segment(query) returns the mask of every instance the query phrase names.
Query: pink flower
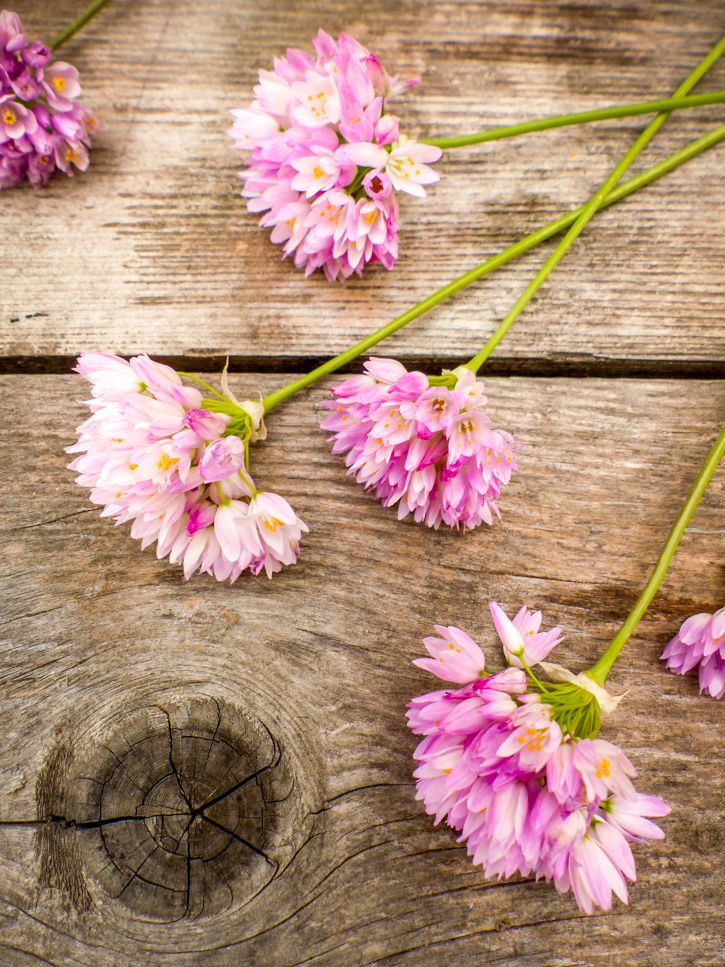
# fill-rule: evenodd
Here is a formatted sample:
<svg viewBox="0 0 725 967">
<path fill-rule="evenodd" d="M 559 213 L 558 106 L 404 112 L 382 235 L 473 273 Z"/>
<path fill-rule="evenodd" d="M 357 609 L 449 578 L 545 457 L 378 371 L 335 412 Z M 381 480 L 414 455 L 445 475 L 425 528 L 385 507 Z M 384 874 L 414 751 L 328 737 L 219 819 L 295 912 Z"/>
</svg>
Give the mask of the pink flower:
<svg viewBox="0 0 725 967">
<path fill-rule="evenodd" d="M 98 126 L 94 115 L 78 101 L 81 91 L 77 69 L 62 61 L 51 62 L 51 52 L 44 44 L 27 40 L 17 14 L 4 11 L 0 14 L 0 189 L 15 186 L 27 181 L 37 187 L 45 185 L 56 169 L 72 176 L 74 168 L 86 170 L 91 136 Z"/>
<path fill-rule="evenodd" d="M 631 782 L 635 770 L 620 748 L 599 738 L 583 738 L 569 731 L 572 719 L 560 713 L 572 710 L 572 682 L 565 682 L 561 705 L 557 705 L 556 685 L 545 686 L 517 667 L 485 677 L 483 651 L 459 628 L 435 626 L 439 636 L 424 639 L 430 658 L 416 659 L 414 664 L 450 681 L 465 682 L 459 689 L 442 690 L 419 696 L 408 703 L 408 727 L 422 738 L 415 752 L 416 797 L 423 802 L 427 812 L 457 831 L 474 863 L 481 866 L 486 876 L 505 877 L 517 874 L 551 880 L 560 892 L 571 891 L 579 907 L 589 914 L 596 908 L 611 909 L 613 894 L 627 903 L 627 882 L 637 878 L 630 844 L 664 837 L 650 817 L 665 816 L 670 810 L 660 798 L 638 794 Z M 538 632 L 542 615 L 520 609 L 517 628 L 493 605 L 491 611 L 501 638 L 516 646 L 512 633 Z M 588 702 L 591 694 L 583 691 L 581 701 Z"/>
<path fill-rule="evenodd" d="M 447 627 L 436 624 L 435 629 L 439 637 L 428 637 L 424 639 L 424 644 L 432 658 L 415 659 L 414 664 L 429 671 L 440 678 L 450 682 L 465 683 L 473 681 L 483 675 L 485 664 L 484 654 L 478 645 L 464 632 L 453 626 Z"/>
<path fill-rule="evenodd" d="M 231 111 L 234 121 L 230 132 L 237 149 L 249 153 L 247 167 L 241 174 L 249 211 L 261 213 L 260 226 L 272 228 L 271 239 L 308 275 L 321 268 L 328 280 L 343 280 L 376 261 L 390 270 L 398 256 L 398 204 L 395 191 L 424 196 L 424 186 L 439 180 L 430 165 L 439 159 L 441 150 L 400 135 L 398 118 L 389 112 L 384 99 L 406 88 L 395 78 L 390 78 L 378 59 L 350 36 L 342 33 L 337 41 L 321 30 L 313 41 L 316 58 L 298 50 L 288 50 L 285 57 L 276 58 L 273 71 L 261 70 L 251 106 Z"/>
<path fill-rule="evenodd" d="M 562 743 L 562 731 L 552 715 L 551 707 L 538 702 L 522 706 L 513 713 L 510 720 L 511 731 L 499 747 L 497 751 L 498 756 L 513 761 L 519 769 L 529 772 L 539 772 L 545 768 L 549 760 Z"/>
<path fill-rule="evenodd" d="M 580 775 L 589 799 L 604 799 L 610 791 L 626 798 L 633 798 L 636 794 L 630 778 L 636 775 L 636 771 L 622 750 L 611 743 L 598 739 L 584 739 L 576 745 L 574 764 Z"/>
<path fill-rule="evenodd" d="M 440 176 L 428 165 L 440 159 L 441 149 L 430 145 L 419 143 L 402 135 L 387 151 L 381 144 L 361 142 L 349 144 L 343 150 L 345 155 L 357 164 L 387 174 L 394 188 L 421 197 L 425 196 L 424 186 L 437 182 Z"/>
<path fill-rule="evenodd" d="M 409 515 L 437 529 L 442 523 L 452 527 L 474 528 L 484 522 L 491 523 L 498 510 L 496 502 L 503 485 L 507 483 L 516 467 L 515 451 L 519 448 L 509 433 L 494 430 L 483 408 L 487 401 L 473 373 L 463 368 L 450 374 L 450 386 L 432 385 L 423 373 L 409 372 L 394 360 L 371 358 L 365 365 L 365 373 L 342 382 L 332 390 L 334 399 L 323 404 L 331 412 L 321 426 L 332 433 L 333 453 L 345 453 L 348 470 L 387 507 L 397 505 L 399 519 Z"/>
<path fill-rule="evenodd" d="M 157 556 L 182 565 L 186 580 L 194 573 L 210 573 L 219 580 L 235 580 L 245 571 L 270 576 L 298 559 L 300 539 L 307 528 L 281 496 L 257 490 L 246 464 L 248 445 L 264 434 L 259 403 L 248 401 L 240 404 L 230 398 L 213 403 L 221 412 L 211 412 L 203 407 L 212 405 L 196 388 L 185 386 L 177 372 L 142 355 L 127 361 L 108 353 L 81 354 L 75 369 L 91 383 L 90 418 L 78 429 L 79 441 L 67 450 L 78 455 L 69 466 L 76 471 L 79 485 L 89 488 L 91 501 L 103 507 L 102 514 L 120 523 L 131 522 L 131 535 L 145 547 L 155 542 Z"/>
<path fill-rule="evenodd" d="M 542 618 L 541 612 L 530 612 L 526 607 L 522 607 L 512 622 L 496 602 L 490 602 L 489 609 L 494 626 L 501 640 L 508 663 L 517 667 L 524 667 L 520 659 L 523 658 L 527 665 L 532 666 L 541 662 L 562 639 L 561 628 L 555 628 L 543 633 L 538 633 Z"/>
<path fill-rule="evenodd" d="M 677 674 L 685 674 L 697 667 L 700 689 L 718 700 L 725 696 L 725 607 L 711 615 L 706 613 L 697 614 L 687 619 L 665 648 L 661 656 L 666 662 L 668 669 Z"/>
<path fill-rule="evenodd" d="M 199 463 L 199 474 L 202 480 L 207 483 L 222 480 L 236 473 L 245 466 L 245 452 L 244 443 L 237 437 L 232 436 L 216 441 L 207 446 Z"/>
</svg>

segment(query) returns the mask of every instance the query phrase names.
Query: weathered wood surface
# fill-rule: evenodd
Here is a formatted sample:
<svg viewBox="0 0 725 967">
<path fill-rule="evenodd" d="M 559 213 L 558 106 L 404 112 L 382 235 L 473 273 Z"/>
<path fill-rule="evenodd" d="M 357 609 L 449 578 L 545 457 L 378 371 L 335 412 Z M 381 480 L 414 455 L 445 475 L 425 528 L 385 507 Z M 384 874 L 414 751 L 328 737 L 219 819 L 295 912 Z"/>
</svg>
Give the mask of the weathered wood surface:
<svg viewBox="0 0 725 967">
<path fill-rule="evenodd" d="M 587 197 L 645 122 L 635 119 L 451 152 L 427 200 L 404 202 L 401 260 L 392 274 L 378 269 L 343 287 L 304 279 L 280 258 L 237 195 L 239 161 L 225 137 L 227 109 L 245 102 L 258 69 L 286 45 L 306 45 L 318 26 L 359 35 L 396 71 L 423 75 L 423 84 L 398 105 L 408 131 L 434 135 L 670 93 L 725 30 L 720 0 L 696 2 L 403 2 L 328 0 L 315 4 L 117 0 L 67 49 L 104 124 L 87 176 L 0 196 L 5 237 L 0 305 L 0 368 L 0 385 L 6 486 L 0 512 L 2 613 L 0 723 L 0 965 L 270 967 L 402 964 L 409 966 L 720 965 L 722 771 L 720 707 L 697 695 L 695 682 L 666 674 L 656 655 L 685 616 L 722 606 L 725 480 L 722 467 L 685 537 L 666 582 L 613 675 L 612 688 L 631 691 L 606 733 L 631 753 L 643 787 L 672 802 L 666 842 L 636 849 L 639 878 L 628 906 L 587 918 L 545 883 L 486 883 L 448 829 L 434 829 L 414 797 L 404 703 L 432 684 L 410 664 L 433 622 L 458 622 L 495 654 L 485 602 L 536 606 L 567 631 L 560 660 L 584 668 L 626 615 L 725 411 L 725 387 L 724 372 L 722 147 L 597 218 L 489 363 L 492 416 L 526 443 L 520 471 L 502 501 L 503 523 L 465 537 L 400 523 L 350 480 L 317 429 L 324 386 L 278 410 L 270 421 L 270 439 L 254 449 L 255 475 L 287 496 L 311 527 L 299 565 L 273 579 L 241 580 L 233 588 L 202 577 L 184 585 L 178 570 L 139 550 L 126 531 L 100 519 L 64 466 L 85 389 L 65 373 L 78 350 L 146 351 L 197 367 L 230 353 L 242 392 L 271 391 L 313 360 L 339 350 L 466 268 Z M 543 250 L 499 272 L 386 344 L 386 351 L 435 370 L 475 350 L 541 262 Z M 722 121 L 722 111 L 706 109 L 672 117 L 638 164 L 638 171 Z M 77 0 L 31 1 L 19 8 L 30 32 L 48 38 L 77 12 Z M 725 67 L 718 65 L 698 89 L 725 87 Z"/>
<path fill-rule="evenodd" d="M 338 351 L 469 267 L 588 197 L 644 124 L 643 118 L 568 129 L 448 153 L 440 166 L 442 179 L 425 200 L 403 199 L 400 261 L 393 274 L 377 268 L 343 287 L 305 279 L 281 258 L 238 195 L 240 158 L 226 136 L 229 108 L 247 103 L 257 73 L 285 45 L 306 45 L 317 28 L 351 31 L 373 47 L 389 67 L 408 75 L 423 74 L 423 84 L 398 104 L 405 130 L 426 135 L 454 133 L 618 102 L 668 95 L 711 47 L 725 26 L 721 0 L 618 2 L 406 2 L 331 0 L 316 4 L 179 0 L 115 3 L 65 50 L 82 72 L 87 98 L 104 122 L 89 172 L 70 185 L 59 179 L 44 193 L 5 193 L 1 207 L 14 241 L 2 254 L 6 278 L 17 281 L 3 287 L 0 351 L 19 368 L 60 370 L 81 347 L 196 357 L 199 363 L 228 354 L 268 368 L 303 357 L 320 357 Z M 722 148 L 716 149 L 597 219 L 496 355 L 495 366 L 529 360 L 529 372 L 546 360 L 599 374 L 626 361 L 641 373 L 654 361 L 667 362 L 672 376 L 685 369 L 709 376 L 725 353 L 722 319 Z M 477 350 L 541 261 L 544 252 L 534 252 L 395 338 L 390 347 L 407 359 L 460 358 Z M 714 107 L 673 116 L 638 163 L 639 171 L 722 121 L 722 110 Z M 77 11 L 78 1 L 34 2 L 20 5 L 30 31 L 48 38 Z M 725 86 L 725 65 L 719 64 L 699 86 L 702 91 Z"/>
<path fill-rule="evenodd" d="M 667 797 L 673 806 L 664 843 L 636 849 L 639 877 L 629 906 L 587 918 L 545 883 L 486 883 L 446 829 L 434 829 L 415 800 L 410 773 L 414 740 L 404 727 L 404 702 L 432 685 L 411 663 L 433 622 L 457 622 L 479 638 L 498 662 L 485 605 L 493 597 L 511 609 L 524 600 L 567 629 L 559 658 L 577 668 L 592 660 L 631 605 L 725 410 L 723 383 L 697 380 L 491 379 L 488 385 L 493 417 L 519 435 L 526 446 L 520 470 L 502 501 L 503 523 L 466 537 L 399 523 L 351 480 L 317 428 L 323 389 L 280 409 L 270 420 L 270 438 L 254 450 L 255 474 L 287 495 L 311 527 L 299 565 L 276 577 L 221 585 L 205 577 L 184 585 L 177 569 L 139 552 L 124 529 L 103 521 L 74 484 L 62 450 L 81 414 L 74 377 L 5 376 L 0 388 L 7 405 L 0 444 L 12 461 L 0 514 L 4 587 L 0 783 L 0 962 L 94 965 L 430 965 L 717 964 L 721 962 L 719 851 L 722 807 L 720 706 L 698 696 L 693 680 L 671 677 L 656 656 L 685 615 L 722 603 L 725 476 L 720 470 L 694 519 L 663 587 L 613 677 L 612 688 L 631 690 L 606 734 L 626 747 L 640 772 L 642 788 Z M 180 872 L 181 897 L 158 891 L 156 907 L 138 878 L 114 900 L 149 851 L 154 830 L 180 836 L 174 822 L 189 812 L 160 786 L 142 796 L 147 767 L 170 777 L 169 750 L 183 786 L 192 776 L 207 800 L 239 784 L 240 774 L 264 770 L 257 784 L 212 816 L 265 853 L 267 860 L 230 837 L 231 861 L 206 880 L 200 859 Z M 139 822 L 94 823 L 101 797 L 106 821 L 141 803 L 151 831 L 141 844 Z M 201 854 L 219 828 L 199 823 L 179 848 Z M 220 741 L 237 747 L 243 763 L 227 773 L 215 750 Z M 235 376 L 240 392 L 267 388 L 270 376 Z M 151 879 L 158 874 L 158 855 L 147 868 Z"/>
</svg>

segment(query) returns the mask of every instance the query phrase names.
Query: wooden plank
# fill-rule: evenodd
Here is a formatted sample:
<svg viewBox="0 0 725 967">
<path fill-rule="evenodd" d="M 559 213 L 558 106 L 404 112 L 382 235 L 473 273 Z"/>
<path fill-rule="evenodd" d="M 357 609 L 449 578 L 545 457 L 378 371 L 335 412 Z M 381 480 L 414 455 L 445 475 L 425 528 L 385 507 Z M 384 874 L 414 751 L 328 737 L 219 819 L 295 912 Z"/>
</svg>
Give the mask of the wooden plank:
<svg viewBox="0 0 725 967">
<path fill-rule="evenodd" d="M 305 45 L 320 25 L 333 32 L 348 29 L 374 48 L 389 66 L 407 75 L 424 74 L 423 84 L 398 105 L 407 131 L 424 135 L 445 134 L 624 101 L 662 96 L 672 91 L 712 45 L 725 25 L 720 1 L 656 2 L 437 2 L 397 3 L 330 0 L 312 6 L 269 0 L 257 4 L 155 0 L 111 6 L 64 52 L 81 70 L 87 96 L 104 123 L 89 173 L 71 183 L 57 178 L 47 190 L 3 192 L 3 214 L 13 233 L 4 253 L 5 277 L 15 281 L 3 287 L 0 344 L 5 366 L 62 368 L 79 349 L 252 359 L 267 367 L 337 352 L 472 265 L 588 197 L 642 126 L 640 119 L 561 131 L 454 152 L 439 166 L 443 176 L 426 201 L 403 199 L 401 260 L 392 274 L 379 268 L 343 287 L 306 279 L 281 260 L 238 196 L 238 159 L 224 134 L 228 109 L 246 102 L 257 72 L 285 45 Z M 659 362 L 708 373 L 725 350 L 722 304 L 722 152 L 717 149 L 596 220 L 496 355 L 517 365 L 533 359 L 600 369 L 610 361 Z M 408 358 L 459 359 L 477 349 L 536 270 L 543 251 L 507 268 L 391 341 L 391 350 Z M 639 171 L 723 120 L 716 107 L 673 117 L 641 160 Z M 77 11 L 77 0 L 49 4 L 29 0 L 21 11 L 30 32 L 47 38 Z M 701 89 L 724 87 L 725 67 L 717 65 Z"/>
<path fill-rule="evenodd" d="M 432 684 L 411 662 L 432 622 L 457 622 L 479 638 L 497 664 L 484 604 L 493 597 L 510 609 L 524 601 L 566 628 L 559 659 L 577 669 L 592 661 L 624 617 L 724 415 L 723 383 L 702 381 L 492 379 L 487 383 L 492 415 L 526 443 L 520 471 L 502 500 L 503 524 L 465 536 L 398 522 L 353 484 L 317 429 L 322 388 L 281 408 L 270 420 L 270 438 L 252 454 L 257 478 L 287 495 L 311 527 L 299 565 L 276 577 L 221 585 L 205 577 L 183 585 L 178 570 L 139 552 L 125 531 L 101 520 L 74 484 L 62 451 L 81 417 L 79 380 L 51 375 L 0 379 L 7 410 L 0 437 L 8 465 L 0 522 L 4 596 L 0 768 L 0 939 L 2 964 L 170 965 L 506 964 L 718 964 L 721 881 L 715 860 L 723 807 L 718 705 L 697 695 L 694 681 L 668 675 L 656 655 L 686 615 L 722 605 L 725 477 L 720 469 L 683 542 L 665 584 L 611 679 L 613 691 L 630 689 L 621 710 L 604 734 L 625 746 L 640 772 L 640 787 L 670 800 L 666 842 L 636 849 L 639 877 L 629 905 L 587 919 L 548 885 L 529 882 L 488 883 L 471 865 L 449 830 L 433 828 L 412 795 L 411 756 L 415 743 L 404 727 L 404 702 Z M 197 854 L 212 850 L 211 829 L 179 831 L 160 807 L 162 783 L 202 783 L 204 798 L 240 781 L 220 749 L 226 742 L 260 777 L 220 801 L 219 819 L 263 851 L 277 868 L 270 880 L 264 859 L 234 840 L 232 861 L 206 880 Z M 182 913 L 161 890 L 152 916 L 140 878 L 117 900 L 128 870 L 158 834 L 190 853 L 190 918 L 162 922 Z M 122 816 L 125 803 L 142 800 L 149 806 L 130 847 Z M 242 392 L 268 388 L 269 376 L 234 377 Z M 147 763 L 161 773 L 148 790 Z M 98 815 L 119 821 L 94 828 Z"/>
</svg>

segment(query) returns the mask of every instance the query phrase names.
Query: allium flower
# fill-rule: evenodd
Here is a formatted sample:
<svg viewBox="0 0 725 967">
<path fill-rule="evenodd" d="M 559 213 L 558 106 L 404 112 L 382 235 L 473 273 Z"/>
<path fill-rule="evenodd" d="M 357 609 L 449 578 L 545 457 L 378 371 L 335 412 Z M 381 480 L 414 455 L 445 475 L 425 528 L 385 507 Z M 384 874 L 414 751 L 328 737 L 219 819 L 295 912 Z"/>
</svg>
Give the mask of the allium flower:
<svg viewBox="0 0 725 967">
<path fill-rule="evenodd" d="M 661 656 L 666 662 L 668 669 L 677 674 L 686 674 L 697 667 L 700 689 L 719 701 L 725 694 L 725 608 L 721 608 L 713 614 L 701 613 L 688 618 L 665 648 Z"/>
<path fill-rule="evenodd" d="M 259 403 L 204 399 L 196 388 L 183 385 L 179 373 L 142 355 L 127 361 L 107 353 L 85 353 L 80 356 L 75 369 L 92 384 L 91 415 L 78 429 L 79 441 L 67 451 L 79 454 L 68 467 L 78 472 L 77 484 L 90 488 L 90 501 L 103 506 L 102 515 L 120 523 L 131 522 L 131 535 L 145 547 L 156 542 L 157 556 L 182 565 L 186 580 L 194 573 L 211 573 L 219 580 L 235 580 L 244 571 L 274 573 L 297 560 L 301 535 L 309 529 L 280 495 L 257 491 L 247 467 L 248 444 L 264 435 Z"/>
<path fill-rule="evenodd" d="M 393 359 L 371 358 L 365 364 L 365 373 L 346 380 L 332 390 L 334 399 L 322 404 L 331 412 L 321 427 L 332 432 L 333 453 L 345 453 L 349 472 L 387 507 L 397 505 L 400 520 L 411 513 L 415 520 L 436 528 L 442 523 L 452 527 L 473 528 L 484 522 L 491 524 L 502 485 L 507 484 L 516 466 L 517 445 L 509 432 L 494 430 L 484 410 L 483 384 L 464 366 L 446 376 L 449 385 L 433 384 L 422 372 L 410 372 Z"/>
<path fill-rule="evenodd" d="M 590 914 L 594 908 L 611 909 L 613 893 L 627 903 L 627 881 L 635 881 L 636 873 L 630 844 L 664 837 L 651 818 L 667 815 L 669 808 L 660 798 L 639 794 L 631 783 L 636 771 L 620 748 L 572 725 L 572 685 L 543 685 L 530 669 L 538 661 L 513 638 L 512 629 L 538 632 L 542 616 L 523 608 L 512 623 L 493 601 L 490 609 L 510 662 L 521 657 L 529 668 L 514 667 L 486 677 L 483 652 L 470 637 L 456 627 L 435 627 L 440 637 L 424 639 L 432 658 L 416 659 L 415 664 L 463 687 L 437 691 L 414 698 L 408 706 L 408 725 L 414 733 L 423 737 L 415 752 L 417 796 L 429 814 L 458 831 L 474 863 L 482 866 L 485 876 L 507 877 L 516 873 L 551 880 L 560 892 L 571 891 L 580 908 Z M 547 652 L 553 639 L 560 640 L 559 628 L 546 633 Z M 592 695 L 582 691 L 581 704 L 585 709 Z M 568 705 L 569 715 L 560 714 Z"/>
<path fill-rule="evenodd" d="M 506 659 L 509 664 L 518 667 L 523 667 L 522 658 L 529 665 L 539 664 L 562 639 L 561 628 L 557 627 L 547 632 L 539 633 L 542 617 L 541 612 L 531 612 L 523 606 L 512 621 L 506 615 L 496 602 L 490 602 L 489 609 L 494 626 L 502 642 Z"/>
<path fill-rule="evenodd" d="M 229 132 L 239 150 L 249 152 L 248 167 L 241 174 L 250 212 L 263 213 L 259 224 L 272 229 L 271 238 L 308 275 L 321 268 L 329 281 L 345 279 L 354 273 L 361 274 L 365 264 L 378 262 L 390 270 L 398 255 L 396 190 L 424 197 L 424 186 L 436 182 L 439 176 L 428 166 L 439 159 L 442 150 L 399 134 L 399 119 L 387 111 L 386 99 L 414 85 L 418 80 L 402 83 L 397 77 L 391 78 L 374 55 L 346 33 L 336 41 L 321 29 L 313 41 L 315 58 L 299 49 L 288 49 L 285 56 L 275 59 L 273 71 L 261 70 L 251 107 L 233 110 L 234 122 Z"/>
<path fill-rule="evenodd" d="M 37 187 L 45 185 L 55 169 L 72 176 L 74 167 L 85 172 L 88 165 L 88 149 L 91 144 L 91 134 L 98 126 L 94 115 L 78 101 L 81 91 L 77 69 L 62 61 L 51 62 L 51 50 L 41 43 L 28 41 L 19 18 L 14 12 L 2 11 L 0 15 L 0 189 L 11 187 L 27 181 Z"/>
</svg>

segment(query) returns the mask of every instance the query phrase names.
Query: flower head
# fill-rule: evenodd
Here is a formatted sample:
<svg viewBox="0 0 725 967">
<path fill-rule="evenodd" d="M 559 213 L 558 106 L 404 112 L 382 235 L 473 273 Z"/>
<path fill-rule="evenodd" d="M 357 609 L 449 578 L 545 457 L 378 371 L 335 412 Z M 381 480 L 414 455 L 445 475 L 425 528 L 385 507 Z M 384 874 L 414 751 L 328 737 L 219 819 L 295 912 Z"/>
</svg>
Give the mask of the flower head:
<svg viewBox="0 0 725 967">
<path fill-rule="evenodd" d="M 462 368 L 444 377 L 450 385 L 433 384 L 422 372 L 409 372 L 395 360 L 370 358 L 365 365 L 365 373 L 344 381 L 333 389 L 333 399 L 322 404 L 331 412 L 321 426 L 332 433 L 333 453 L 345 453 L 349 472 L 387 507 L 396 505 L 401 519 L 409 515 L 431 527 L 447 526 L 468 529 L 493 520 L 502 486 L 508 483 L 515 469 L 517 445 L 509 433 L 492 429 L 484 408 L 486 402 L 482 385 L 470 370 Z"/>
<path fill-rule="evenodd" d="M 580 719 L 565 716 L 565 704 L 547 699 L 547 691 L 561 687 L 582 691 L 581 702 L 597 702 L 594 693 L 568 680 L 561 686 L 547 684 L 517 665 L 486 677 L 482 649 L 460 629 L 437 626 L 438 637 L 424 639 L 431 658 L 417 659 L 415 664 L 463 687 L 429 693 L 413 699 L 408 706 L 408 727 L 422 738 L 415 752 L 417 797 L 438 823 L 444 820 L 459 834 L 475 864 L 481 865 L 487 876 L 533 875 L 552 881 L 560 892 L 571 891 L 580 908 L 590 914 L 594 908 L 611 909 L 613 894 L 627 903 L 627 882 L 637 878 L 630 844 L 664 837 L 651 818 L 667 815 L 669 807 L 657 797 L 640 795 L 632 785 L 635 769 L 620 748 L 607 741 L 575 731 Z M 529 664 L 514 631 L 524 637 L 533 628 L 536 636 L 542 616 L 520 609 L 517 626 L 495 605 L 490 610 L 509 660 L 517 655 Z M 558 627 L 548 634 L 560 635 Z"/>
<path fill-rule="evenodd" d="M 70 64 L 51 60 L 51 51 L 45 45 L 27 39 L 20 20 L 15 13 L 0 11 L 0 189 L 14 186 L 26 181 L 37 187 L 45 185 L 55 169 L 72 176 L 74 169 L 86 171 L 92 134 L 98 127 L 94 114 L 79 102 L 81 91 L 77 70 Z"/>
<path fill-rule="evenodd" d="M 697 614 L 687 619 L 665 648 L 661 656 L 666 662 L 668 669 L 677 674 L 685 674 L 697 668 L 700 690 L 719 700 L 725 695 L 725 608 L 721 608 L 713 614 L 703 613 Z"/>
<path fill-rule="evenodd" d="M 227 398 L 204 399 L 198 389 L 184 385 L 177 371 L 141 355 L 127 361 L 107 353 L 85 353 L 80 356 L 75 369 L 91 383 L 90 417 L 78 428 L 79 440 L 67 451 L 78 454 L 69 466 L 78 473 L 77 483 L 90 489 L 90 501 L 103 506 L 102 516 L 110 516 L 118 523 L 131 522 L 131 535 L 147 546 L 156 542 L 157 556 L 182 565 L 186 580 L 194 573 L 210 573 L 220 580 L 235 580 L 243 571 L 274 573 L 297 560 L 301 536 L 308 529 L 284 499 L 276 494 L 257 490 L 248 469 L 248 445 L 261 434 L 262 424 L 258 403 Z"/>
<path fill-rule="evenodd" d="M 398 190 L 423 197 L 426 186 L 439 180 L 430 165 L 439 159 L 441 150 L 400 135 L 398 118 L 387 110 L 386 99 L 413 85 L 389 76 L 378 59 L 352 37 L 344 33 L 336 40 L 321 30 L 313 40 L 315 56 L 294 48 L 275 60 L 273 70 L 261 70 L 250 107 L 232 110 L 234 121 L 229 133 L 238 149 L 249 154 L 246 168 L 241 175 L 250 212 L 262 213 L 260 225 L 271 229 L 271 238 L 308 275 L 321 268 L 328 280 L 342 280 L 362 271 L 366 264 L 378 262 L 390 270 L 398 256 Z"/>
</svg>

